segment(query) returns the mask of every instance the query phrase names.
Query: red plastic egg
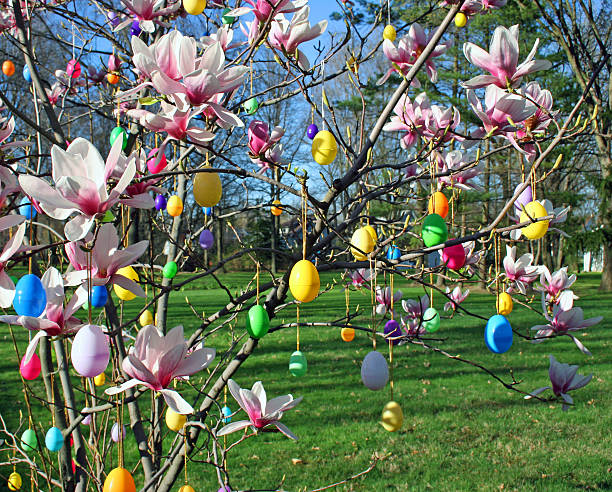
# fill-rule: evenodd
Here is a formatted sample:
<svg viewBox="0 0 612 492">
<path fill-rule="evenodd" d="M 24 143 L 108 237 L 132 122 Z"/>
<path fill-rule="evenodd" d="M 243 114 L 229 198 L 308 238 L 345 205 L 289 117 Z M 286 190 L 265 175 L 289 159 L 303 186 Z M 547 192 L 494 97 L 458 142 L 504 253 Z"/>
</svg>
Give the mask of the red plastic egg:
<svg viewBox="0 0 612 492">
<path fill-rule="evenodd" d="M 29 362 L 25 363 L 25 356 L 21 359 L 20 368 L 20 372 L 24 379 L 29 380 L 33 380 L 37 378 L 40 374 L 41 370 L 41 362 L 37 354 L 35 352 L 31 358 Z"/>
<path fill-rule="evenodd" d="M 449 269 L 456 270 L 461 269 L 464 265 L 466 260 L 466 256 L 465 251 L 461 243 L 456 245 L 450 246 L 443 249 L 442 255 L 442 259 Z"/>
</svg>

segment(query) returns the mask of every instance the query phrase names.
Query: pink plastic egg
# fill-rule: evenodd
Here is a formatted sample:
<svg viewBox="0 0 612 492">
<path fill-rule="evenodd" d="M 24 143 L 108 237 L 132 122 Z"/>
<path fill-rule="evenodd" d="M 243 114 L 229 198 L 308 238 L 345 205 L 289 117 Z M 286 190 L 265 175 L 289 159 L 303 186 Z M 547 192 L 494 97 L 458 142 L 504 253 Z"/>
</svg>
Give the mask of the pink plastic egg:
<svg viewBox="0 0 612 492">
<path fill-rule="evenodd" d="M 442 259 L 449 269 L 456 270 L 461 269 L 464 265 L 466 260 L 466 256 L 465 251 L 461 243 L 456 245 L 450 246 L 443 249 L 442 255 Z"/>
<path fill-rule="evenodd" d="M 167 163 L 167 159 L 165 155 L 166 154 L 162 154 L 158 163 L 156 164 L 158 148 L 154 148 L 149 152 L 148 156 L 147 167 L 150 173 L 155 174 L 160 172 L 166 167 Z"/>
<path fill-rule="evenodd" d="M 41 370 L 41 362 L 37 354 L 34 353 L 31 358 L 29 362 L 25 363 L 25 356 L 21 359 L 20 368 L 20 372 L 24 379 L 29 380 L 33 380 L 37 378 L 40 374 Z"/>
<path fill-rule="evenodd" d="M 66 70 L 67 75 L 72 78 L 78 78 L 81 74 L 81 66 L 80 64 L 77 60 L 73 59 L 68 62 Z"/>
</svg>

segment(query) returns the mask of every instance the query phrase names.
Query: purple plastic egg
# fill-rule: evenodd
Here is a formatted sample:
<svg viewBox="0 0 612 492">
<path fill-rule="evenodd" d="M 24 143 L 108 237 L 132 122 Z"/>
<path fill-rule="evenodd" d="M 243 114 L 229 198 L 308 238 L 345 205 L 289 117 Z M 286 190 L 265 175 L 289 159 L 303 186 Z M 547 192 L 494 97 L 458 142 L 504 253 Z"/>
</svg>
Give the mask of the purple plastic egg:
<svg viewBox="0 0 612 492">
<path fill-rule="evenodd" d="M 109 342 L 101 327 L 96 325 L 84 325 L 77 333 L 74 339 L 71 352 L 72 364 L 78 374 L 85 377 L 93 378 L 103 372 L 108 366 L 110 355 L 110 351 Z"/>
<path fill-rule="evenodd" d="M 394 338 L 402 337 L 402 332 L 400 326 L 398 322 L 394 320 L 390 320 L 385 323 L 384 329 L 384 333 L 385 337 L 395 340 L 390 340 L 393 345 L 398 344 L 400 340 Z"/>
<path fill-rule="evenodd" d="M 158 195 L 155 199 L 155 207 L 157 211 L 165 210 L 167 203 L 167 202 L 166 198 L 162 195 Z"/>
<path fill-rule="evenodd" d="M 314 124 L 309 125 L 307 129 L 307 134 L 308 138 L 312 140 L 315 137 L 319 130 L 318 129 L 317 125 L 313 123 Z"/>
<path fill-rule="evenodd" d="M 113 11 L 112 11 L 108 13 L 108 18 L 110 21 L 112 26 L 115 27 L 118 25 L 119 25 L 120 19 L 120 17 Z"/>
<path fill-rule="evenodd" d="M 138 36 L 141 32 L 142 31 L 138 20 L 134 20 L 130 28 L 130 34 L 133 36 Z"/>
<path fill-rule="evenodd" d="M 523 207 L 529 203 L 533 201 L 533 196 L 532 189 L 531 185 L 528 185 L 523 192 L 522 192 L 514 203 L 514 207 L 519 211 L 522 211 Z M 516 193 L 523 183 L 519 183 L 519 185 L 515 188 L 514 193 Z"/>
<path fill-rule="evenodd" d="M 199 243 L 202 248 L 206 250 L 212 247 L 214 243 L 214 237 L 212 233 L 209 229 L 204 229 L 201 233 L 199 237 Z"/>
<path fill-rule="evenodd" d="M 122 426 L 122 431 L 120 436 L 119 431 L 119 424 L 115 422 L 111 429 L 111 439 L 116 443 L 124 439 L 126 434 L 126 430 L 125 426 Z"/>
</svg>

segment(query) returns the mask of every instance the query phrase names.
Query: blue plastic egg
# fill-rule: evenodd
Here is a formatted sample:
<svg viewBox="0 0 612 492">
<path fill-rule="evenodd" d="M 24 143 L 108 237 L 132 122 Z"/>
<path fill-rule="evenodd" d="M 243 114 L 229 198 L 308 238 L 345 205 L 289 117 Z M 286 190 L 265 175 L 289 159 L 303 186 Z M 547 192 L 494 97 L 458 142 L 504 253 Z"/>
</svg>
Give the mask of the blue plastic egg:
<svg viewBox="0 0 612 492">
<path fill-rule="evenodd" d="M 508 320 L 502 315 L 498 314 L 491 317 L 486 324 L 484 336 L 486 345 L 489 350 L 495 353 L 501 354 L 509 350 L 513 342 L 513 334 L 511 326 Z"/>
<path fill-rule="evenodd" d="M 165 209 L 167 205 L 167 201 L 165 197 L 162 195 L 158 195 L 155 199 L 155 206 L 156 210 L 160 211 Z"/>
<path fill-rule="evenodd" d="M 30 197 L 24 196 L 20 202 L 20 205 L 18 210 L 20 215 L 24 216 L 28 220 L 33 219 L 37 213 L 36 209 L 32 206 Z"/>
<path fill-rule="evenodd" d="M 93 307 L 98 308 L 104 307 L 106 303 L 108 298 L 108 293 L 105 285 L 98 286 L 94 286 L 92 290 L 91 297 L 91 302 Z"/>
<path fill-rule="evenodd" d="M 22 74 L 23 74 L 23 78 L 29 83 L 32 83 L 32 79 L 30 71 L 28 66 L 26 65 L 25 64 Z"/>
<path fill-rule="evenodd" d="M 57 452 L 63 447 L 64 443 L 64 438 L 60 430 L 56 427 L 51 427 L 47 432 L 45 438 L 45 444 L 48 449 L 53 452 Z"/>
<path fill-rule="evenodd" d="M 202 210 L 205 216 L 212 216 L 213 214 L 213 208 L 211 207 L 202 207 Z"/>
<path fill-rule="evenodd" d="M 231 422 L 232 418 L 231 417 L 231 413 L 232 415 L 231 409 L 227 406 L 223 406 L 221 411 L 224 418 L 222 419 L 224 424 L 232 423 Z"/>
<path fill-rule="evenodd" d="M 307 129 L 307 134 L 308 138 L 312 140 L 315 137 L 319 130 L 318 129 L 317 125 L 313 123 L 314 124 L 309 125 Z"/>
<path fill-rule="evenodd" d="M 41 281 L 35 274 L 27 274 L 20 279 L 16 285 L 15 296 L 13 300 L 13 306 L 18 315 L 22 316 L 39 317 L 45 309 L 47 301 L 46 293 Z"/>
<path fill-rule="evenodd" d="M 401 252 L 399 248 L 394 245 L 392 245 L 388 248 L 387 253 L 387 259 L 392 260 L 399 260 L 401 256 Z"/>
</svg>

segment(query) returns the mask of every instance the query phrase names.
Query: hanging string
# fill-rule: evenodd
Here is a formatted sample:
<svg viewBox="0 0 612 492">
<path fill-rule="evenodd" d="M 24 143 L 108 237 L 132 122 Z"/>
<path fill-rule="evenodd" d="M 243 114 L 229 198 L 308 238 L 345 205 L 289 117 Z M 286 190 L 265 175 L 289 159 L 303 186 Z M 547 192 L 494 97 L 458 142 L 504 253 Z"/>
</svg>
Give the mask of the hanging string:
<svg viewBox="0 0 612 492">
<path fill-rule="evenodd" d="M 349 315 L 349 310 L 350 312 L 349 304 L 349 300 L 350 292 L 348 286 L 345 289 L 345 299 L 346 311 L 345 315 L 347 319 L 347 327 L 349 323 L 349 321 L 348 323 Z"/>
<path fill-rule="evenodd" d="M 302 255 L 304 260 L 306 259 L 307 241 L 307 199 L 306 184 L 305 179 L 301 179 L 302 189 L 302 237 L 303 235 L 302 242 Z"/>
<path fill-rule="evenodd" d="M 327 129 L 326 128 L 325 111 L 325 101 L 326 97 L 325 92 L 325 60 L 321 60 L 322 78 L 322 95 L 321 93 L 322 101 L 321 108 L 322 122 L 323 130 Z"/>
<path fill-rule="evenodd" d="M 91 326 L 92 322 L 92 266 L 92 253 L 90 250 L 87 255 L 87 278 L 88 300 L 88 321 Z"/>
<path fill-rule="evenodd" d="M 536 172 L 535 167 L 532 166 L 531 171 L 531 177 L 532 197 L 532 201 L 536 201 L 536 181 L 537 183 L 536 176 Z"/>
<path fill-rule="evenodd" d="M 391 23 L 391 17 L 390 4 L 390 0 L 387 0 L 387 24 L 390 25 Z"/>
<path fill-rule="evenodd" d="M 372 327 L 372 335 L 373 349 L 376 350 L 376 326 L 375 317 L 376 311 L 375 300 L 376 278 L 376 270 L 373 266 L 372 258 L 370 256 L 369 260 L 370 280 L 371 299 L 372 315 L 371 323 Z"/>
<path fill-rule="evenodd" d="M 433 283 L 433 272 L 430 272 L 430 305 L 433 309 L 434 290 Z"/>
<path fill-rule="evenodd" d="M 390 273 L 390 285 L 391 293 L 390 300 L 391 318 L 393 321 L 394 317 L 394 277 L 393 273 Z"/>
<path fill-rule="evenodd" d="M 32 203 L 30 203 L 30 213 L 29 228 L 29 245 L 32 246 L 33 232 L 33 214 L 32 207 L 33 207 Z M 30 255 L 28 259 L 28 273 L 31 274 L 32 272 L 32 255 Z M 31 199 L 30 198 L 30 202 L 33 200 Z"/>
<path fill-rule="evenodd" d="M 389 342 L 389 360 L 390 382 L 390 400 L 393 401 L 394 399 L 393 395 L 394 389 L 393 368 L 393 343 L 390 339 Z"/>
<path fill-rule="evenodd" d="M 256 301 L 257 305 L 259 305 L 260 285 L 260 265 L 259 261 L 257 261 L 256 266 Z"/>
<path fill-rule="evenodd" d="M 185 426 L 183 427 L 184 447 L 184 480 L 186 486 L 188 484 L 187 465 L 187 431 Z"/>
<path fill-rule="evenodd" d="M 251 59 L 251 61 L 250 66 L 251 64 L 250 71 L 250 95 L 252 98 L 253 94 L 253 59 Z"/>
<path fill-rule="evenodd" d="M 54 384 L 54 377 L 53 372 L 50 376 L 51 401 L 52 424 L 52 427 L 55 427 L 55 405 Z"/>
<path fill-rule="evenodd" d="M 297 316 L 296 331 L 296 350 L 299 351 L 300 349 L 300 305 L 299 303 L 295 306 L 297 306 L 296 313 L 297 311 L 296 318 Z"/>
<path fill-rule="evenodd" d="M 495 266 L 495 282 L 496 288 L 495 286 L 496 292 L 496 311 L 499 312 L 499 297 L 500 293 L 499 280 L 499 255 L 500 257 L 499 248 L 499 238 L 498 234 L 493 231 L 494 237 L 494 244 Z"/>
</svg>

